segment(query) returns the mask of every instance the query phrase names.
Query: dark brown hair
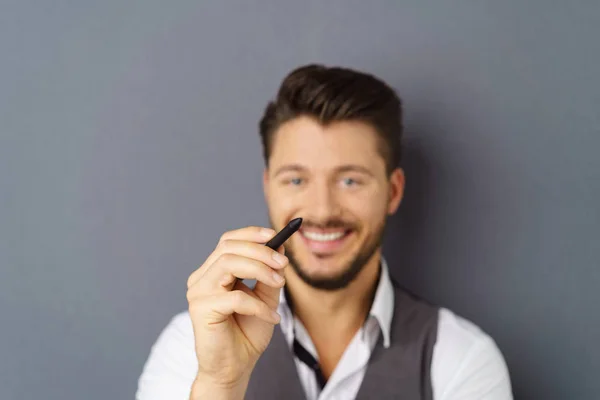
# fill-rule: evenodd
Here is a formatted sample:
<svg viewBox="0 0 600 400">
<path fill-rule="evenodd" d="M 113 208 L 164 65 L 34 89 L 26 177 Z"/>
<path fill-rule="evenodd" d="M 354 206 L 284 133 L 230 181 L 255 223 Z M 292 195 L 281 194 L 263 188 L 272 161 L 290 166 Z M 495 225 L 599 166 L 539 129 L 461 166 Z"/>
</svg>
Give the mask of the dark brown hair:
<svg viewBox="0 0 600 400">
<path fill-rule="evenodd" d="M 388 174 L 399 165 L 401 156 L 402 118 L 402 105 L 400 99 L 393 89 L 381 80 L 370 74 L 342 67 L 327 67 L 322 65 L 310 64 L 298 68 L 290 72 L 283 80 L 275 99 L 268 104 L 259 125 L 265 163 L 267 166 L 275 133 L 283 123 L 301 116 L 310 116 L 323 125 L 338 121 L 359 121 L 370 124 L 378 133 L 380 140 L 379 150 L 385 161 Z"/>
</svg>

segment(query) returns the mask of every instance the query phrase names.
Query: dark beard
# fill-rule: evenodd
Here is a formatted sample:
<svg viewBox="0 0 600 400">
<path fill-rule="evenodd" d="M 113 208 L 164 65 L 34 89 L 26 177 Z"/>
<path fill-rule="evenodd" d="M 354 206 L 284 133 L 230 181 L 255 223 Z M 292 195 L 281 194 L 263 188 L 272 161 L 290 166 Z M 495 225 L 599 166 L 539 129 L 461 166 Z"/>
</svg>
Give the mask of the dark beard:
<svg viewBox="0 0 600 400">
<path fill-rule="evenodd" d="M 290 265 L 301 279 L 310 286 L 320 290 L 333 291 L 345 288 L 353 281 L 354 281 L 366 264 L 372 257 L 376 251 L 382 244 L 385 228 L 385 221 L 370 239 L 367 242 L 364 247 L 360 249 L 358 253 L 342 272 L 338 276 L 322 278 L 314 278 L 308 275 L 302 267 L 298 260 L 295 256 L 292 248 L 286 247 L 285 253 L 290 261 Z"/>
</svg>

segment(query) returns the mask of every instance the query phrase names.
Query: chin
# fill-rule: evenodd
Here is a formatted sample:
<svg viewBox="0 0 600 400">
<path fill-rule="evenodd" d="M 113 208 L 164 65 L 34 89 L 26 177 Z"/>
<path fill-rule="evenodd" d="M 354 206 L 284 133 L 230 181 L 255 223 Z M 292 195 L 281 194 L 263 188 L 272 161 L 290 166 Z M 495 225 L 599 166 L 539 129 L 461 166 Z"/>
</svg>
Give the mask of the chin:
<svg viewBox="0 0 600 400">
<path fill-rule="evenodd" d="M 312 279 L 335 279 L 343 274 L 348 268 L 350 261 L 348 260 L 333 260 L 332 257 L 327 257 L 321 258 L 312 256 L 311 259 L 301 259 L 294 265 L 296 266 L 295 270 L 300 270 L 302 274 Z"/>
<path fill-rule="evenodd" d="M 291 262 L 291 266 L 295 273 L 308 285 L 315 288 L 329 291 L 342 289 L 348 286 L 358 275 L 366 263 L 353 253 L 328 255 L 309 253 L 298 254 L 292 253 L 287 255 Z"/>
<path fill-rule="evenodd" d="M 301 229 L 292 239 L 289 248 L 286 248 L 286 254 L 290 260 L 291 267 L 304 282 L 315 288 L 326 290 L 338 290 L 346 287 L 355 280 L 381 244 L 383 229 L 376 231 L 374 235 L 367 235 L 359 226 L 351 224 L 339 224 L 327 228 L 315 227 L 313 223 Z"/>
</svg>

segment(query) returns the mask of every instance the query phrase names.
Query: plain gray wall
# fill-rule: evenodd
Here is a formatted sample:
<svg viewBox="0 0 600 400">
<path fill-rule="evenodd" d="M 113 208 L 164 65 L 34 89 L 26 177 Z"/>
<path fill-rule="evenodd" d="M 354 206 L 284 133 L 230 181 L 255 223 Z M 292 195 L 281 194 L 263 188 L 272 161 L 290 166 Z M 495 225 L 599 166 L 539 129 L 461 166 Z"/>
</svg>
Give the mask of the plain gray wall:
<svg viewBox="0 0 600 400">
<path fill-rule="evenodd" d="M 508 362 L 517 399 L 597 399 L 600 395 L 600 156 L 600 2 L 492 1 L 309 1 L 14 1 L 1 1 L 0 12 L 0 399 L 132 399 L 140 372 L 154 340 L 173 315 L 185 309 L 186 277 L 205 259 L 223 231 L 251 224 L 267 224 L 260 183 L 262 163 L 257 124 L 263 108 L 288 70 L 309 61 L 363 68 L 384 78 L 398 90 L 405 103 L 407 193 L 399 213 L 390 223 L 385 250 L 394 272 L 410 289 L 475 321 L 496 339 Z"/>
</svg>

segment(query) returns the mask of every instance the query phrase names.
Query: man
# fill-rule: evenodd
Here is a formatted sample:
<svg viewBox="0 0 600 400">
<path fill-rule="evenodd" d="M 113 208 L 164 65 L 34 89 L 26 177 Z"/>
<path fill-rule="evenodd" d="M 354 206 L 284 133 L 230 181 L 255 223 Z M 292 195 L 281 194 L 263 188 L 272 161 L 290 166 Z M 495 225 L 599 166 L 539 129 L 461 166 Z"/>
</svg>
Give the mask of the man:
<svg viewBox="0 0 600 400">
<path fill-rule="evenodd" d="M 176 316 L 159 337 L 140 376 L 137 400 L 233 399 L 392 399 L 497 400 L 512 399 L 509 375 L 503 357 L 492 339 L 475 325 L 442 307 L 435 307 L 403 291 L 390 276 L 381 249 L 386 218 L 396 212 L 403 195 L 405 180 L 400 164 L 402 124 L 401 101 L 394 91 L 375 76 L 349 69 L 310 65 L 293 70 L 283 81 L 275 100 L 268 105 L 259 126 L 265 161 L 263 184 L 272 229 L 249 227 L 224 233 L 214 251 L 188 279 L 189 311 Z M 263 245 L 278 231 L 296 217 L 304 218 L 301 228 L 277 252 Z M 252 289 L 241 280 L 256 280 Z"/>
</svg>

